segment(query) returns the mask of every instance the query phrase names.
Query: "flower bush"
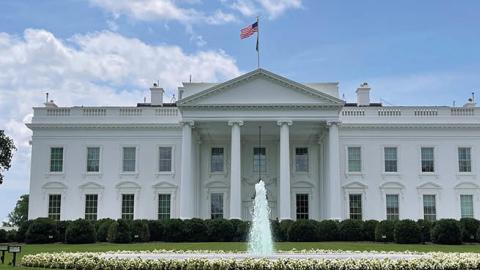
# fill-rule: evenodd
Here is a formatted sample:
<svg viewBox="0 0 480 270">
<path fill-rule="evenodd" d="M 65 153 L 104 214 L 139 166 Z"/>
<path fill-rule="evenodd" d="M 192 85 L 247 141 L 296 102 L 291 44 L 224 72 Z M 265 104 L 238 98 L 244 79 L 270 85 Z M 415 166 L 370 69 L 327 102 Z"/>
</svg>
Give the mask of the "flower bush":
<svg viewBox="0 0 480 270">
<path fill-rule="evenodd" d="M 36 267 L 56 269 L 72 269 L 85 270 L 108 269 L 128 269 L 133 270 L 154 269 L 171 270 L 186 269 L 193 270 L 197 269 L 208 270 L 228 270 L 233 269 L 252 270 L 263 269 L 267 270 L 300 269 L 314 270 L 318 269 L 341 270 L 358 270 L 362 269 L 377 270 L 414 270 L 418 269 L 427 270 L 448 269 L 452 270 L 459 269 L 480 269 L 480 254 L 474 253 L 424 253 L 423 256 L 399 258 L 394 259 L 377 257 L 348 258 L 344 259 L 336 258 L 330 258 L 320 259 L 316 258 L 302 259 L 284 258 L 272 260 L 264 258 L 250 258 L 240 259 L 226 258 L 210 259 L 200 258 L 178 259 L 127 258 L 119 259 L 114 256 L 104 256 L 125 253 L 133 253 L 130 251 L 111 253 L 43 253 L 24 256 L 21 263 L 23 267 Z M 341 253 L 341 251 L 315 250 L 313 251 L 302 251 L 302 253 Z M 173 252 L 161 250 L 159 251 L 145 251 L 135 252 L 136 254 L 145 253 L 158 253 Z M 357 254 L 362 252 L 342 252 L 348 254 Z M 387 254 L 392 252 L 367 252 Z M 422 254 L 418 253 L 406 252 L 403 254 Z"/>
</svg>

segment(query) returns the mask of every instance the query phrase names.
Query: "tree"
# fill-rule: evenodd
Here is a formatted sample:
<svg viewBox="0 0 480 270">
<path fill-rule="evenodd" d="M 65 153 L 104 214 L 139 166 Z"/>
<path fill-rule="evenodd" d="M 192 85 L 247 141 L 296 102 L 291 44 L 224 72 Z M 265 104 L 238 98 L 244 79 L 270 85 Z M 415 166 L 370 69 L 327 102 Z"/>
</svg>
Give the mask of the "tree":
<svg viewBox="0 0 480 270">
<path fill-rule="evenodd" d="M 29 197 L 28 193 L 20 196 L 19 200 L 18 200 L 14 209 L 8 216 L 8 221 L 7 225 L 12 226 L 19 226 L 24 222 L 28 220 L 28 209 Z"/>
<path fill-rule="evenodd" d="M 16 149 L 13 140 L 6 135 L 3 130 L 0 130 L 0 184 L 4 183 L 3 182 L 3 178 L 4 178 L 3 172 L 8 170 L 10 168 L 13 155 L 13 153 Z"/>
</svg>

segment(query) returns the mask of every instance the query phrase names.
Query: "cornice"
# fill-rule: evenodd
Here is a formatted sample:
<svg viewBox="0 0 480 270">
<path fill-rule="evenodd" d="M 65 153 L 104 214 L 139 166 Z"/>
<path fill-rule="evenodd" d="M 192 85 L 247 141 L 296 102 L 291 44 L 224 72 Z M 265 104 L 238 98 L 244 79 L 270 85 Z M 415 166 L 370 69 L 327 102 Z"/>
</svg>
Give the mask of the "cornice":
<svg viewBox="0 0 480 270">
<path fill-rule="evenodd" d="M 311 109 L 311 110 L 318 109 L 327 109 L 340 111 L 343 105 L 322 104 L 315 103 L 307 104 L 297 103 L 299 104 L 292 103 L 287 104 L 205 104 L 183 105 L 181 106 L 180 110 L 184 109 L 195 110 L 223 110 L 227 109 L 231 110 L 238 109 L 244 110 L 265 109 L 269 109 L 273 110 L 280 109 L 290 109 L 294 108 Z"/>
<path fill-rule="evenodd" d="M 373 128 L 377 129 L 390 128 L 426 128 L 424 129 L 433 128 L 480 128 L 480 123 L 476 124 L 477 123 L 347 123 L 343 122 L 341 126 L 343 128 Z"/>
<path fill-rule="evenodd" d="M 180 128 L 181 126 L 178 122 L 178 124 L 173 123 L 171 124 L 158 124 L 150 123 L 152 124 L 130 123 L 73 123 L 27 123 L 26 126 L 31 129 L 40 129 L 47 128 L 45 129 L 54 128 L 87 128 L 85 129 L 91 128 L 95 129 L 110 128 L 108 129 L 117 128 Z"/>
</svg>

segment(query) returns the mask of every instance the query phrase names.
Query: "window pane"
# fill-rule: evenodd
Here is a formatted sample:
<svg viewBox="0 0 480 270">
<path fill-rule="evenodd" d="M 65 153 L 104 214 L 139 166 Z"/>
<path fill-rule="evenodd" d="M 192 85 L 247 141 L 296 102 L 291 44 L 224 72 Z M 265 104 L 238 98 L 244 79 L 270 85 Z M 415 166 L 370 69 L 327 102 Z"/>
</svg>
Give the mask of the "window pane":
<svg viewBox="0 0 480 270">
<path fill-rule="evenodd" d="M 122 194 L 122 212 L 121 217 L 122 219 L 133 220 L 134 218 L 134 194 Z"/>
<path fill-rule="evenodd" d="M 471 172 L 471 148 L 463 147 L 459 148 L 458 149 L 458 154 L 459 168 L 459 172 Z"/>
<path fill-rule="evenodd" d="M 87 150 L 87 172 L 99 172 L 100 147 L 88 147 Z"/>
<path fill-rule="evenodd" d="M 351 172 L 361 172 L 361 148 L 359 147 L 348 147 L 348 171 Z"/>
<path fill-rule="evenodd" d="M 421 150 L 421 160 L 422 172 L 434 172 L 434 148 L 430 147 L 422 147 Z"/>
<path fill-rule="evenodd" d="M 296 218 L 299 219 L 309 219 L 309 201 L 308 194 L 296 194 Z"/>
<path fill-rule="evenodd" d="M 435 195 L 423 195 L 423 202 L 424 214 L 424 218 L 425 220 L 434 221 L 436 220 L 436 204 Z"/>
<path fill-rule="evenodd" d="M 211 151 L 211 172 L 223 172 L 224 170 L 224 148 L 212 148 Z"/>
<path fill-rule="evenodd" d="M 86 194 L 85 197 L 85 219 L 88 220 L 97 220 L 98 200 L 98 195 L 96 194 Z"/>
<path fill-rule="evenodd" d="M 350 194 L 349 197 L 349 203 L 350 215 L 350 219 L 356 219 L 361 220 L 362 218 L 362 195 L 360 194 Z"/>
<path fill-rule="evenodd" d="M 223 212 L 223 193 L 212 193 L 211 196 L 211 219 L 223 218 L 224 217 Z"/>
<path fill-rule="evenodd" d="M 172 147 L 160 147 L 159 150 L 159 171 L 162 172 L 171 172 L 172 170 Z"/>
<path fill-rule="evenodd" d="M 50 163 L 50 172 L 62 172 L 63 170 L 63 148 L 61 147 L 53 147 L 55 148 L 51 148 Z"/>
<path fill-rule="evenodd" d="M 295 157 L 295 166 L 296 172 L 308 172 L 309 169 L 308 148 L 296 148 Z"/>
<path fill-rule="evenodd" d="M 266 148 L 262 147 L 255 147 L 254 150 L 254 167 L 253 165 L 254 172 L 260 172 L 258 171 L 265 172 L 266 172 Z"/>
<path fill-rule="evenodd" d="M 464 218 L 474 218 L 473 203 L 473 195 L 460 195 L 461 207 L 461 217 Z"/>
<path fill-rule="evenodd" d="M 171 195 L 169 194 L 159 194 L 158 199 L 158 218 L 159 220 L 163 220 L 170 219 L 170 213 Z"/>
<path fill-rule="evenodd" d="M 124 147 L 123 150 L 123 171 L 126 172 L 132 172 L 136 171 L 136 148 L 134 147 Z"/>
<path fill-rule="evenodd" d="M 49 196 L 48 215 L 49 218 L 54 220 L 58 221 L 60 220 L 61 202 L 61 195 L 59 194 L 50 194 Z"/>
<path fill-rule="evenodd" d="M 399 198 L 397 194 L 387 194 L 386 197 L 386 214 L 387 220 L 399 220 Z"/>
<path fill-rule="evenodd" d="M 385 171 L 386 172 L 397 172 L 398 168 L 397 167 L 397 148 L 395 147 L 385 147 L 384 150 Z"/>
</svg>

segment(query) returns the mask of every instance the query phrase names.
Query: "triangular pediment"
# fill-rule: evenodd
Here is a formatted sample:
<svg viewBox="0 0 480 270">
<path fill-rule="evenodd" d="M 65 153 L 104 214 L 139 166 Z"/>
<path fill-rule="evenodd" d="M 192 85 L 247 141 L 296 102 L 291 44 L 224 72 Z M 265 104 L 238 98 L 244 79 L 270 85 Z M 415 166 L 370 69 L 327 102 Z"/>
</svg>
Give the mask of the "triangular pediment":
<svg viewBox="0 0 480 270">
<path fill-rule="evenodd" d="M 368 188 L 368 185 L 362 182 L 358 181 L 355 181 L 348 183 L 344 185 L 343 186 L 344 189 L 364 189 Z"/>
<path fill-rule="evenodd" d="M 180 100 L 176 103 L 179 107 L 198 106 L 270 106 L 274 105 L 287 106 L 331 106 L 340 107 L 345 103 L 341 100 L 318 90 L 317 90 L 262 69 L 258 69 L 223 83 L 216 85 Z"/>
<path fill-rule="evenodd" d="M 439 189 L 443 188 L 438 184 L 433 182 L 425 182 L 417 186 L 417 189 Z"/>
<path fill-rule="evenodd" d="M 401 183 L 396 181 L 387 181 L 389 182 L 385 182 L 380 185 L 380 189 L 403 189 L 405 188 L 404 184 Z"/>
<path fill-rule="evenodd" d="M 177 188 L 177 185 L 166 181 L 163 181 L 159 182 L 154 185 L 152 185 L 152 188 L 155 189 L 167 189 L 165 188 L 172 189 Z"/>
<path fill-rule="evenodd" d="M 44 189 L 66 189 L 68 188 L 64 183 L 60 182 L 47 182 L 41 187 Z"/>
<path fill-rule="evenodd" d="M 475 190 L 480 188 L 480 186 L 478 184 L 471 182 L 461 182 L 455 186 L 455 189 L 460 189 Z"/>
<path fill-rule="evenodd" d="M 105 188 L 101 185 L 97 183 L 93 182 L 89 182 L 79 186 L 80 189 L 103 189 Z"/>
</svg>

